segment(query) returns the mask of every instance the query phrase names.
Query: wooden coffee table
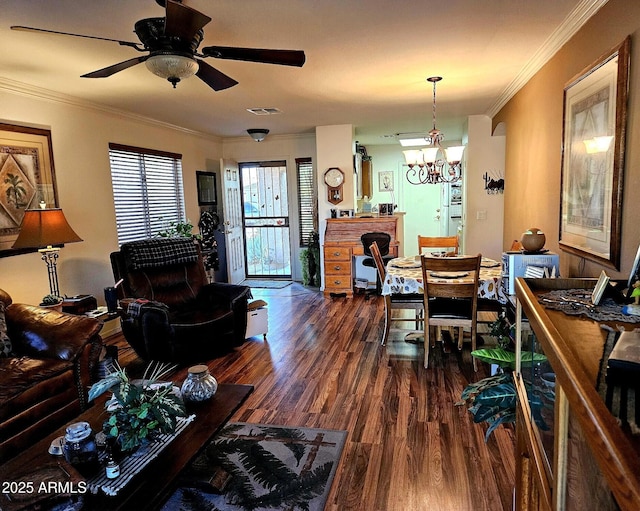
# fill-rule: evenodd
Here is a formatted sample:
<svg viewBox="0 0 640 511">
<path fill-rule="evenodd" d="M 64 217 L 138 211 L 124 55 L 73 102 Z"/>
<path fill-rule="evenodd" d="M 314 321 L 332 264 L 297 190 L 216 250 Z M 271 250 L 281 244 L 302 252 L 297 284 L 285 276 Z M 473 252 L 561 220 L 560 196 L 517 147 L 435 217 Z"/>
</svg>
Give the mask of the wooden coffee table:
<svg viewBox="0 0 640 511">
<path fill-rule="evenodd" d="M 158 508 L 171 493 L 177 476 L 223 426 L 253 390 L 252 385 L 220 384 L 213 398 L 202 403 L 187 404 L 187 413 L 196 415 L 196 419 L 164 449 L 113 498 L 102 494 L 92 495 L 88 490 L 82 491 L 84 478 L 61 458 L 52 456 L 47 452 L 51 441 L 65 433 L 63 427 L 0 467 L 0 510 L 21 509 L 24 505 L 50 495 L 46 489 L 43 493 L 42 479 L 53 481 L 53 485 L 46 486 L 53 492 L 58 488 L 81 494 L 85 501 L 84 510 L 138 510 Z M 105 417 L 102 399 L 91 408 L 72 421 L 86 421 L 90 423 L 94 431 L 100 431 Z"/>
</svg>

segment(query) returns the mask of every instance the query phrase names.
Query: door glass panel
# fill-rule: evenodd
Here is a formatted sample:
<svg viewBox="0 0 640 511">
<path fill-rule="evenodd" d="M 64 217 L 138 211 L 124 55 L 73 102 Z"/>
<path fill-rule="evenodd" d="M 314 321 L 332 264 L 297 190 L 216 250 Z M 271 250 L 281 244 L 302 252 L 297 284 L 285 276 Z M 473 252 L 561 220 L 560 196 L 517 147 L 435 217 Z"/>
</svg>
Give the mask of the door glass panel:
<svg viewBox="0 0 640 511">
<path fill-rule="evenodd" d="M 243 196 L 243 211 L 245 238 L 246 267 L 247 277 L 274 277 L 291 278 L 291 260 L 288 198 L 285 162 L 264 162 L 248 164 L 241 163 Z"/>
</svg>

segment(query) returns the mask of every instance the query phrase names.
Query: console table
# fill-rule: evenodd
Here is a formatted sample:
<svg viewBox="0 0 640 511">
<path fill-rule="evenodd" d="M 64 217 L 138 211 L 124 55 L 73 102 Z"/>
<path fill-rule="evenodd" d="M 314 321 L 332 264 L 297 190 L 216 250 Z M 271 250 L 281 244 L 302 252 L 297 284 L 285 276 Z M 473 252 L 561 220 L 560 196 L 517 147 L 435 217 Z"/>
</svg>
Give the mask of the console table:
<svg viewBox="0 0 640 511">
<path fill-rule="evenodd" d="M 345 218 L 335 218 L 327 219 L 323 248 L 324 264 L 324 294 L 336 294 L 343 293 L 349 296 L 353 295 L 353 270 L 352 257 L 359 255 L 364 255 L 364 250 L 360 238 L 362 234 L 373 232 L 384 232 L 391 235 L 390 254 L 397 258 L 399 252 L 401 232 L 398 228 L 398 222 L 399 216 L 392 216 L 367 217 Z"/>
<path fill-rule="evenodd" d="M 253 391 L 253 385 L 220 384 L 216 393 L 210 400 L 201 403 L 187 404 L 187 413 L 196 415 L 195 420 L 164 449 L 113 498 L 102 494 L 93 495 L 88 492 L 80 492 L 84 500 L 84 510 L 141 510 L 158 508 L 171 493 L 176 477 L 207 444 Z M 16 489 L 15 495 L 7 491 L 0 492 L 0 510 L 20 509 L 29 502 L 29 484 L 17 484 L 37 481 L 39 471 L 47 471 L 47 480 L 63 484 L 72 482 L 77 490 L 84 478 L 63 459 L 48 455 L 48 449 L 51 441 L 65 433 L 63 427 L 0 467 L 0 481 L 9 489 Z M 88 421 L 94 430 L 99 432 L 105 417 L 103 406 L 104 399 L 100 399 L 94 406 L 79 416 L 75 421 Z M 39 484 L 34 484 L 31 497 L 34 503 L 44 495 L 38 495 Z"/>
</svg>

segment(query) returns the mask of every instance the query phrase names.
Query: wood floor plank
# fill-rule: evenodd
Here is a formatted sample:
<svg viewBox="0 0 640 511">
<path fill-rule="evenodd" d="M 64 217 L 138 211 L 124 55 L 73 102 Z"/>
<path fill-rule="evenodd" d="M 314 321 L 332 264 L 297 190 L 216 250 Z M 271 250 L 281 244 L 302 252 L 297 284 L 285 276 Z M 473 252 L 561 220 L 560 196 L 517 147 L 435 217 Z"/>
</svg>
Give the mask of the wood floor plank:
<svg viewBox="0 0 640 511">
<path fill-rule="evenodd" d="M 477 425 L 464 407 L 454 406 L 468 382 L 487 376 L 487 367 L 480 363 L 478 373 L 474 372 L 467 342 L 462 352 L 444 353 L 440 344 L 430 350 L 430 368 L 423 369 L 423 345 L 404 342 L 404 332 L 392 332 L 386 346 L 380 346 L 384 318 L 383 301 L 379 298 L 364 300 L 362 296 L 333 299 L 295 283 L 283 289 L 252 289 L 254 298 L 268 302 L 269 331 L 265 342 L 261 335 L 250 339 L 242 346 L 206 363 L 219 382 L 254 384 L 255 390 L 231 420 L 235 421 L 346 430 L 348 434 L 344 450 L 326 506 L 327 511 L 472 511 L 496 511 L 511 509 L 515 469 L 513 427 L 499 427 L 485 444 L 486 425 Z M 137 358 L 121 336 L 113 336 L 108 342 L 119 346 L 119 360 L 136 372 L 146 365 Z"/>
</svg>

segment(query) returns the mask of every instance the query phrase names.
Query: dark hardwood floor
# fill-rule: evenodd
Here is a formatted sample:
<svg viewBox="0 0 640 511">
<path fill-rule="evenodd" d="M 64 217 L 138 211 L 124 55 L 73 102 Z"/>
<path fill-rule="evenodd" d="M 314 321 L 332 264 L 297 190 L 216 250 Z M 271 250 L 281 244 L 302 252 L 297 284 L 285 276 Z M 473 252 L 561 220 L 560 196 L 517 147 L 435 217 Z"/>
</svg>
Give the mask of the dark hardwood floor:
<svg viewBox="0 0 640 511">
<path fill-rule="evenodd" d="M 423 368 L 423 346 L 404 342 L 402 333 L 391 333 L 388 345 L 382 348 L 379 341 L 383 324 L 383 303 L 381 299 L 364 300 L 362 296 L 332 299 L 295 283 L 284 289 L 253 289 L 254 298 L 268 302 L 269 331 L 266 343 L 261 336 L 252 338 L 233 352 L 208 362 L 211 372 L 220 382 L 253 384 L 256 390 L 231 420 L 235 421 L 348 430 L 348 438 L 325 510 L 400 511 L 495 511 L 511 509 L 515 467 L 513 428 L 500 426 L 485 443 L 486 424 L 476 425 L 465 407 L 454 406 L 466 384 L 486 376 L 487 367 L 479 362 L 479 372 L 474 373 L 467 342 L 463 351 L 445 354 L 440 346 L 432 350 L 429 369 Z M 120 347 L 120 361 L 135 371 L 143 365 L 119 334 L 106 341 Z"/>
</svg>

